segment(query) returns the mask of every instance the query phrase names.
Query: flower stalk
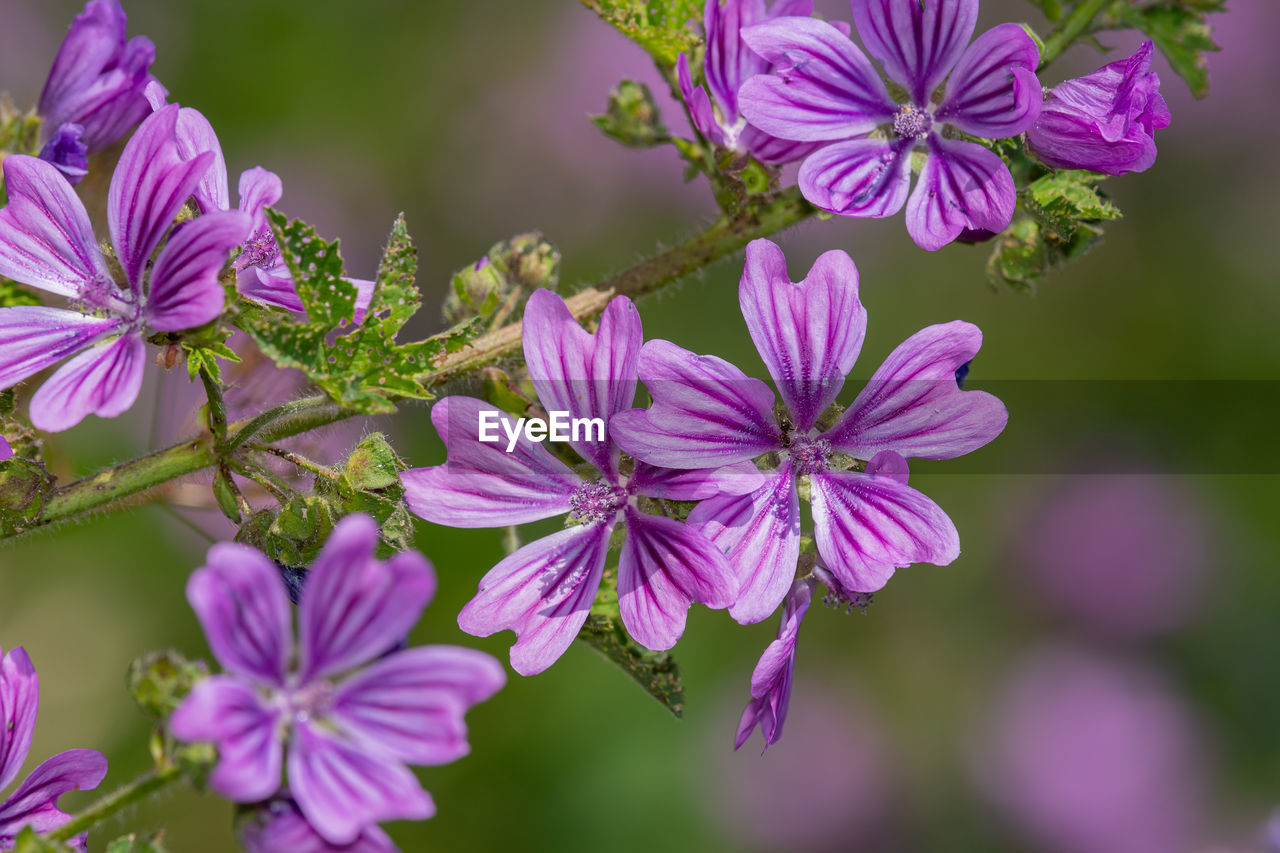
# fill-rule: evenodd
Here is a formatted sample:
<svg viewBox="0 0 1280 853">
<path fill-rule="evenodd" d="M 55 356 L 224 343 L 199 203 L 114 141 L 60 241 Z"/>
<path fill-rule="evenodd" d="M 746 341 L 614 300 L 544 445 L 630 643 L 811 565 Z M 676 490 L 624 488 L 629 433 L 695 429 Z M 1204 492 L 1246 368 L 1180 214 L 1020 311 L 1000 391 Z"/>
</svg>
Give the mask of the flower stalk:
<svg viewBox="0 0 1280 853">
<path fill-rule="evenodd" d="M 51 840 L 64 842 L 92 828 L 113 815 L 138 803 L 176 781 L 183 775 L 177 764 L 153 768 L 110 794 L 103 797 L 76 815 L 68 822 L 45 836 Z"/>
<path fill-rule="evenodd" d="M 1040 61 L 1037 71 L 1042 71 L 1065 52 L 1076 40 L 1088 31 L 1094 20 L 1103 9 L 1112 3 L 1112 0 L 1081 0 L 1071 12 L 1044 42 L 1040 52 Z"/>
</svg>

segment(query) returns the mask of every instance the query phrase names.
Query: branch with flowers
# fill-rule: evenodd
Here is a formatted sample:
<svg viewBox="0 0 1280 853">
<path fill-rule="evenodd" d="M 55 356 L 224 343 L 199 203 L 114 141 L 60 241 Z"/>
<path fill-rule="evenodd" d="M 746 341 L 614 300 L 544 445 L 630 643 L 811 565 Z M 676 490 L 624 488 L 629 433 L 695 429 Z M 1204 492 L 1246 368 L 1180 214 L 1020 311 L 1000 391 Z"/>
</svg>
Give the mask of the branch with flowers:
<svg viewBox="0 0 1280 853">
<path fill-rule="evenodd" d="M 454 325 L 422 341 L 401 340 L 421 304 L 415 250 L 403 217 L 396 220 L 374 279 L 351 277 L 334 242 L 280 213 L 281 179 L 259 166 L 240 175 L 235 205 L 215 129 L 197 109 L 179 105 L 150 73 L 155 47 L 144 37 L 129 38 L 118 0 L 91 0 L 71 27 L 33 112 L 0 105 L 4 208 L 0 215 L 0 532 L 5 538 L 145 500 L 171 503 L 193 473 L 212 472 L 200 491 L 239 531 L 190 576 L 186 592 L 222 672 L 167 654 L 139 658 L 130 685 L 154 725 L 155 769 L 73 817 L 56 809 L 60 794 L 100 784 L 107 764 L 94 750 L 74 750 L 45 762 L 0 807 L 0 850 L 84 849 L 86 832 L 156 790 L 182 779 L 240 804 L 241 837 L 248 850 L 394 849 L 380 822 L 431 817 L 435 806 L 407 766 L 449 763 L 468 751 L 463 714 L 501 689 L 505 671 L 492 657 L 459 647 L 403 645 L 437 586 L 433 569 L 413 548 L 413 515 L 439 525 L 504 528 L 563 517 L 561 529 L 528 543 L 508 532 L 508 555 L 484 575 L 457 622 L 475 637 L 512 630 L 511 668 L 527 677 L 547 669 L 578 639 L 598 649 L 678 716 L 684 700 L 672 650 L 695 603 L 750 625 L 781 611 L 779 631 L 754 672 L 736 746 L 760 727 L 767 749 L 782 736 L 800 626 L 815 594 L 863 610 L 899 567 L 956 560 L 960 536 L 944 509 L 909 484 L 909 460 L 963 456 L 998 437 L 1009 418 L 1003 402 L 963 385 L 982 333 L 962 320 L 923 328 L 894 349 L 851 403 L 837 403 L 867 328 L 857 268 L 844 251 L 828 251 L 796 282 L 772 236 L 811 216 L 890 217 L 904 211 L 908 233 L 921 249 L 991 242 L 990 279 L 1024 290 L 1094 246 L 1118 211 L 1099 188 L 1103 179 L 1152 167 L 1156 132 L 1171 122 L 1150 62 L 1158 47 L 1197 91 L 1213 2 L 1035 1 L 1055 27 L 1043 40 L 1022 23 L 1004 23 L 974 38 L 978 0 L 854 0 L 852 24 L 814 18 L 812 0 L 706 0 L 582 0 L 649 53 L 686 108 L 689 136 L 673 134 L 644 85 L 621 82 L 595 124 L 629 147 L 673 146 L 692 177 L 706 177 L 722 212 L 707 230 L 590 288 L 559 292 L 557 250 L 537 234 L 506 241 L 456 275 L 443 311 Z M 205 400 L 190 438 L 71 482 L 57 483 L 44 461 L 43 438 L 134 407 L 152 348 L 166 370 L 184 366 Z M 644 336 L 636 300 L 745 249 L 738 306 L 774 387 L 722 360 Z M 386 414 L 423 400 L 449 455 L 441 466 L 408 467 L 381 433 L 368 434 L 339 464 L 316 462 L 298 442 L 338 421 Z M 15 778 L 30 745 L 38 686 L 31 660 L 17 647 L 0 666 L 0 788 Z M 1141 28 L 1152 37 L 1132 56 L 1045 91 L 1042 76 L 1073 43 L 1119 27 Z M 292 370 L 305 378 L 285 399 L 236 399 L 252 373 Z M 101 243 L 76 185 L 97 170 L 111 174 Z M 525 424 L 557 412 L 602 429 L 546 445 Z M 495 444 L 483 433 L 486 416 L 512 441 Z M 783 187 L 781 166 L 799 163 L 797 186 Z M 653 403 L 635 408 L 641 383 Z"/>
</svg>

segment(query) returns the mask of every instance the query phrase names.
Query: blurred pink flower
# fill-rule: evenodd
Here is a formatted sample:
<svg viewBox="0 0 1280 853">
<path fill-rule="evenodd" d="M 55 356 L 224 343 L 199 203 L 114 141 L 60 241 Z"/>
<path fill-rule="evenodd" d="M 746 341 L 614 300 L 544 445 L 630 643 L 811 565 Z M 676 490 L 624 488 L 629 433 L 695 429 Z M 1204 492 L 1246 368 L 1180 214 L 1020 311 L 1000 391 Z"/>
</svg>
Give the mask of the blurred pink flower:
<svg viewBox="0 0 1280 853">
<path fill-rule="evenodd" d="M 1194 850 L 1202 811 L 1201 770 L 1196 729 L 1186 704 L 1161 678 L 1146 669 L 1070 648 L 1055 648 L 1032 653 L 1017 666 L 999 692 L 980 739 L 974 763 L 981 789 L 1035 845 L 1033 849 L 1050 853 L 1179 853 Z"/>
<path fill-rule="evenodd" d="M 1108 638 L 1134 640 L 1166 633 L 1184 625 L 1194 614 L 1206 576 L 1210 534 L 1204 510 L 1184 482 L 1172 476 L 1107 474 L 1066 477 L 1056 480 L 1025 517 L 1015 543 L 1013 570 L 1048 608 L 1088 630 Z"/>
</svg>

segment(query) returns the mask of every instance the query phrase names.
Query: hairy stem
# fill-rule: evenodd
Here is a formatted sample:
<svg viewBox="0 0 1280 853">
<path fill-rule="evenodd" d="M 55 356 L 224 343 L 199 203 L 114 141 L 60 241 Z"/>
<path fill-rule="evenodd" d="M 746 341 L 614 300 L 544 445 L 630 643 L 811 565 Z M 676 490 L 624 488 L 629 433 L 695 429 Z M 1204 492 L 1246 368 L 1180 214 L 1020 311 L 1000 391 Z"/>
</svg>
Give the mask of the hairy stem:
<svg viewBox="0 0 1280 853">
<path fill-rule="evenodd" d="M 1040 56 L 1040 62 L 1037 70 L 1043 70 L 1054 61 L 1082 35 L 1087 31 L 1098 14 L 1107 6 L 1111 4 L 1112 0 L 1081 0 L 1045 41 Z"/>
<path fill-rule="evenodd" d="M 152 794 L 166 787 L 181 776 L 181 770 L 175 765 L 153 769 L 113 792 L 101 798 L 74 816 L 69 822 L 46 835 L 50 840 L 64 842 L 90 829 L 120 811 L 136 804 Z"/>
<path fill-rule="evenodd" d="M 783 230 L 805 219 L 817 211 L 801 197 L 798 189 L 793 187 L 733 217 L 723 217 L 705 231 L 690 239 L 592 287 L 579 291 L 566 299 L 567 306 L 574 317 L 580 321 L 600 314 L 614 296 L 624 295 L 632 298 L 651 293 L 742 248 L 751 241 Z M 429 383 L 442 382 L 475 369 L 486 366 L 518 352 L 522 339 L 522 324 L 518 321 L 478 338 L 467 347 L 438 360 L 434 369 L 422 378 Z"/>
</svg>

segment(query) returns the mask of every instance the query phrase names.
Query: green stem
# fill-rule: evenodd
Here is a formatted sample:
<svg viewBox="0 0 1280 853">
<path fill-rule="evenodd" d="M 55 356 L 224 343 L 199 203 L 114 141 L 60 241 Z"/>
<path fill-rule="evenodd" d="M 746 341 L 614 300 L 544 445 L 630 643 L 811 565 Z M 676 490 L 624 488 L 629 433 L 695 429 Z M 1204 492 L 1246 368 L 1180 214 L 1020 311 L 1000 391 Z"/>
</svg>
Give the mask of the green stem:
<svg viewBox="0 0 1280 853">
<path fill-rule="evenodd" d="M 92 828 L 122 810 L 136 804 L 152 794 L 166 787 L 182 775 L 177 765 L 151 770 L 112 793 L 103 797 L 76 815 L 67 823 L 46 835 L 50 840 L 64 842 Z"/>
<path fill-rule="evenodd" d="M 314 396 L 281 405 L 246 421 L 229 425 L 223 442 L 206 434 L 54 489 L 47 498 L 42 516 L 26 530 L 39 528 L 98 509 L 216 464 L 253 439 L 254 444 L 267 445 L 361 414 L 339 406 L 325 396 Z M 816 212 L 794 187 L 757 203 L 735 216 L 724 216 L 704 232 L 621 273 L 569 297 L 565 302 L 574 317 L 580 321 L 599 315 L 614 297 L 623 295 L 634 298 L 651 293 L 738 250 L 754 239 L 767 236 L 800 222 Z M 468 347 L 439 359 L 432 370 L 421 378 L 426 384 L 437 384 L 519 353 L 523 326 L 517 321 L 476 339 Z"/>
<path fill-rule="evenodd" d="M 218 442 L 225 440 L 227 428 L 227 411 L 220 384 L 205 367 L 201 367 L 199 373 L 208 401 L 208 424 L 212 433 Z"/>
<path fill-rule="evenodd" d="M 206 434 L 54 489 L 48 497 L 41 517 L 28 530 L 48 525 L 95 510 L 176 479 L 212 466 L 231 449 L 215 448 L 211 435 Z M 239 447 L 255 434 L 263 441 L 275 441 L 303 433 L 360 414 L 336 406 L 326 397 L 311 397 L 270 410 L 252 419 L 232 424 L 228 431 L 230 448 Z"/>
<path fill-rule="evenodd" d="M 1043 70 L 1060 56 L 1082 35 L 1088 30 L 1095 18 L 1113 0 L 1081 0 L 1063 21 L 1045 41 L 1040 56 L 1040 62 L 1037 70 Z"/>
<path fill-rule="evenodd" d="M 752 240 L 770 235 L 800 222 L 816 212 L 793 187 L 732 217 L 722 217 L 707 230 L 684 242 L 592 287 L 580 291 L 565 299 L 572 316 L 581 321 L 600 314 L 614 297 L 624 295 L 633 298 L 651 293 L 742 248 Z M 434 369 L 421 378 L 428 384 L 438 383 L 491 364 L 518 352 L 522 341 L 522 325 L 518 321 L 474 340 L 468 347 L 439 359 Z"/>
</svg>

